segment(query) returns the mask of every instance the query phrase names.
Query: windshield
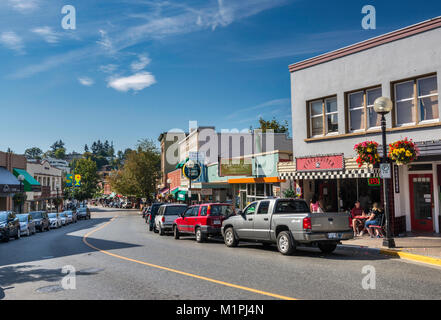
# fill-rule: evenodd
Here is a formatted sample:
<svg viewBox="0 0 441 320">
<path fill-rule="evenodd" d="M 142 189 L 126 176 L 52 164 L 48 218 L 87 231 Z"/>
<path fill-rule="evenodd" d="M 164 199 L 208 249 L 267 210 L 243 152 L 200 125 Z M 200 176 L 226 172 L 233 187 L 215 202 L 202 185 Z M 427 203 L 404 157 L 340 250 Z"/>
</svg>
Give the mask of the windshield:
<svg viewBox="0 0 441 320">
<path fill-rule="evenodd" d="M 187 207 L 185 206 L 167 206 L 164 214 L 165 216 L 174 215 L 180 215 L 185 211 Z"/>
<path fill-rule="evenodd" d="M 49 216 L 47 217 L 52 218 L 57 218 L 57 214 L 55 213 L 51 213 L 47 215 Z"/>
<path fill-rule="evenodd" d="M 1 212 L 0 215 L 0 222 L 4 222 L 7 221 L 8 214 L 3 212 Z"/>
<path fill-rule="evenodd" d="M 227 205 L 212 205 L 211 207 L 210 216 L 223 216 L 225 217 L 234 213 L 233 209 L 231 206 Z"/>
<path fill-rule="evenodd" d="M 69 216 L 73 214 L 72 213 L 71 211 L 68 211 L 64 212 L 64 213 Z"/>
<path fill-rule="evenodd" d="M 304 201 L 294 200 L 279 200 L 278 202 L 277 200 L 275 212 L 277 214 L 303 213 L 309 213 L 310 211 L 307 205 Z"/>
<path fill-rule="evenodd" d="M 42 217 L 42 213 L 40 212 L 32 212 L 30 213 L 34 219 L 41 219 Z"/>
<path fill-rule="evenodd" d="M 18 215 L 19 221 L 22 222 L 28 222 L 28 215 Z"/>
</svg>

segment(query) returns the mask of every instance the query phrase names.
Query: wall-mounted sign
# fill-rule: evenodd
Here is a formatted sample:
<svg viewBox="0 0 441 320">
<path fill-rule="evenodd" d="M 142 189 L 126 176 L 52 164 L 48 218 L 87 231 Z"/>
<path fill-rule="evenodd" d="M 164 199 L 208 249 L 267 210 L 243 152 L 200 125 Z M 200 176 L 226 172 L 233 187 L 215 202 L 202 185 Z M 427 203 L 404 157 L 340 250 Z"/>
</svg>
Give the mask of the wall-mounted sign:
<svg viewBox="0 0 441 320">
<path fill-rule="evenodd" d="M 388 163 L 381 163 L 380 166 L 380 177 L 383 179 L 390 179 L 391 177 L 391 173 L 390 164 Z"/>
<path fill-rule="evenodd" d="M 368 178 L 368 185 L 371 186 L 379 186 L 381 185 L 381 181 L 380 178 L 376 177 L 372 178 Z"/>
<path fill-rule="evenodd" d="M 399 169 L 397 165 L 394 165 L 394 179 L 395 193 L 400 193 L 399 178 Z"/>
<path fill-rule="evenodd" d="M 343 154 L 340 155 L 326 155 L 322 156 L 308 157 L 296 158 L 296 170 L 300 172 L 305 171 L 325 171 L 344 170 L 344 161 Z"/>
<path fill-rule="evenodd" d="M 253 169 L 252 162 L 252 158 L 247 158 L 243 159 L 220 159 L 219 170 L 219 177 L 232 176 L 252 176 Z"/>
</svg>

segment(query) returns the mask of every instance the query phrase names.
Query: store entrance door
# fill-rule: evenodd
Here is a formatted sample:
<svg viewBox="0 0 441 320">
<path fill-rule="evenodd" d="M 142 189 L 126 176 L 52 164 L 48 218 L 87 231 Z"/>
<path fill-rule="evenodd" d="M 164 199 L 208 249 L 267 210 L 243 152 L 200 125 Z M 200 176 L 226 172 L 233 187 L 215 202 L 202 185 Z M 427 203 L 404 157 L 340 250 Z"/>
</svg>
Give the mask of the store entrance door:
<svg viewBox="0 0 441 320">
<path fill-rule="evenodd" d="M 434 206 L 433 191 L 433 178 L 432 174 L 410 174 L 409 179 L 411 214 L 411 221 L 412 231 L 427 232 L 433 232 L 433 210 Z"/>
</svg>

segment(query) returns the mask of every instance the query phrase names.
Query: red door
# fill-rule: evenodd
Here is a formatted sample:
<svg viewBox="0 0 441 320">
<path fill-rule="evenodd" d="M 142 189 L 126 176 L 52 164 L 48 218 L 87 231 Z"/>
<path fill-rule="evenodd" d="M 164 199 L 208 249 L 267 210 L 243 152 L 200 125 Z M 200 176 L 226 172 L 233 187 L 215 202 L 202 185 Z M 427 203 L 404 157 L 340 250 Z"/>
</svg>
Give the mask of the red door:
<svg viewBox="0 0 441 320">
<path fill-rule="evenodd" d="M 411 174 L 409 177 L 409 181 L 411 213 L 411 221 L 412 231 L 433 232 L 433 211 L 434 207 L 433 190 L 433 179 L 432 174 Z"/>
</svg>

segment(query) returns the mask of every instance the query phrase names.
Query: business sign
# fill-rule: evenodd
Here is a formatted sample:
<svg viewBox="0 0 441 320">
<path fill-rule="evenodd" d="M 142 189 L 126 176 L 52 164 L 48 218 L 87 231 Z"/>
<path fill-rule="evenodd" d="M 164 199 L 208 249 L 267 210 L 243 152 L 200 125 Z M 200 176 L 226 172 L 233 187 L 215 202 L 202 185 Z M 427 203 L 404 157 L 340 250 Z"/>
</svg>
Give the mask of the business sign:
<svg viewBox="0 0 441 320">
<path fill-rule="evenodd" d="M 73 175 L 71 174 L 66 174 L 66 186 L 68 187 L 72 187 L 73 183 Z"/>
<path fill-rule="evenodd" d="M 381 163 L 380 166 L 380 177 L 383 179 L 390 179 L 391 177 L 391 171 L 390 164 L 386 163 Z"/>
<path fill-rule="evenodd" d="M 381 181 L 380 178 L 376 177 L 372 178 L 368 178 L 368 185 L 371 186 L 379 186 L 381 185 Z"/>
<path fill-rule="evenodd" d="M 400 193 L 399 178 L 399 169 L 397 165 L 394 165 L 394 179 L 395 193 Z M 438 181 L 440 181 L 439 179 Z"/>
<path fill-rule="evenodd" d="M 81 175 L 77 174 L 75 176 L 74 187 L 80 187 L 81 185 Z"/>
<path fill-rule="evenodd" d="M 344 160 L 343 153 L 339 155 L 328 155 L 309 157 L 296 158 L 296 171 L 300 172 L 321 171 L 327 171 L 344 170 Z"/>
<path fill-rule="evenodd" d="M 194 180 L 198 179 L 201 175 L 202 173 L 202 169 L 199 163 L 194 163 L 194 167 L 190 169 L 189 167 L 188 169 L 187 163 L 183 166 L 182 170 L 184 177 L 188 178 L 186 179 Z"/>
<path fill-rule="evenodd" d="M 247 158 L 243 159 L 220 159 L 219 168 L 219 177 L 232 176 L 252 176 L 253 169 L 252 160 L 251 158 Z"/>
<path fill-rule="evenodd" d="M 196 152 L 190 151 L 189 154 L 189 160 L 192 160 L 196 162 L 203 163 L 201 164 L 205 163 L 205 153 L 203 152 Z"/>
</svg>

